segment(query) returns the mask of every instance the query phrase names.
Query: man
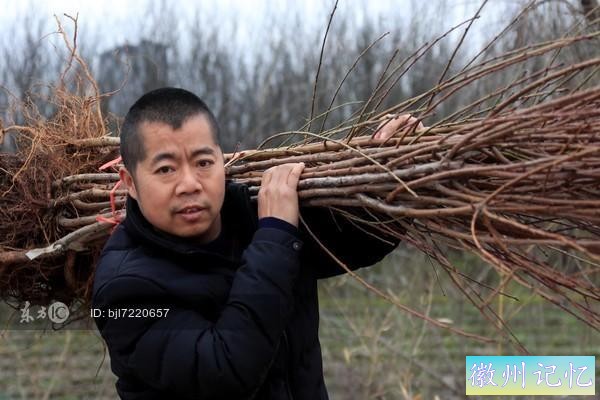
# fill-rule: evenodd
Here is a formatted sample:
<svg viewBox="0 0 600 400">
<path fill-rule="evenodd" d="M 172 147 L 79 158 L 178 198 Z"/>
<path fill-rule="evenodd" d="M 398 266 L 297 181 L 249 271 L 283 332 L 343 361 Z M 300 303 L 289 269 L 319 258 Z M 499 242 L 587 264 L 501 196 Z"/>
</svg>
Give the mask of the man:
<svg viewBox="0 0 600 400">
<path fill-rule="evenodd" d="M 162 88 L 145 94 L 129 110 L 121 130 L 121 153 L 124 165 L 119 174 L 128 189 L 127 216 L 108 240 L 96 269 L 93 292 L 92 307 L 103 311 L 95 321 L 109 349 L 112 370 L 118 377 L 117 390 L 121 399 L 327 399 L 318 334 L 317 280 L 345 272 L 298 226 L 299 209 L 296 189 L 304 164 L 285 164 L 265 171 L 256 203 L 252 202 L 245 186 L 225 181 L 223 154 L 219 146 L 219 127 L 212 113 L 198 97 L 182 89 Z M 326 209 L 305 209 L 302 214 L 325 244 L 353 269 L 374 264 L 392 250 L 396 244 L 376 239 L 342 218 L 334 219 Z M 389 137 L 406 116 L 378 132 L 380 138 Z"/>
</svg>

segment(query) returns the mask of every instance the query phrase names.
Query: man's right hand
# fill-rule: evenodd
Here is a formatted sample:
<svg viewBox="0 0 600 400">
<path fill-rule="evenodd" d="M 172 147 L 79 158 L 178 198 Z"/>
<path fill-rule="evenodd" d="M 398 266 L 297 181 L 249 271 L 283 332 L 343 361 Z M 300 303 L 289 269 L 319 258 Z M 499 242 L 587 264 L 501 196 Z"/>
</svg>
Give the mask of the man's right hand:
<svg viewBox="0 0 600 400">
<path fill-rule="evenodd" d="M 289 163 L 272 167 L 265 171 L 263 175 L 260 189 L 258 195 L 258 219 L 266 217 L 275 217 L 283 220 L 298 227 L 299 211 L 297 188 L 300 176 L 304 168 L 304 163 Z"/>
</svg>

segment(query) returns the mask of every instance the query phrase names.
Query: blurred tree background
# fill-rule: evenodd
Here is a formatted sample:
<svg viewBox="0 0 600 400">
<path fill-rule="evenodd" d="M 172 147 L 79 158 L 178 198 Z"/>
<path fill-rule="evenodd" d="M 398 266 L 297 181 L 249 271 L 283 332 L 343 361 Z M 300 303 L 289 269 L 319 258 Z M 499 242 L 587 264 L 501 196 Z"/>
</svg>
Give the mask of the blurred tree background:
<svg viewBox="0 0 600 400">
<path fill-rule="evenodd" d="M 167 85 L 189 88 L 204 99 L 215 112 L 224 130 L 222 141 L 226 151 L 231 151 L 239 141 L 244 148 L 251 148 L 273 133 L 301 128 L 310 117 L 314 82 L 319 64 L 321 69 L 316 92 L 314 116 L 326 111 L 339 85 L 344 82 L 331 105 L 337 110 L 327 117 L 325 128 L 335 126 L 359 109 L 386 76 L 390 90 L 380 110 L 435 87 L 451 56 L 469 19 L 474 16 L 481 1 L 440 0 L 427 4 L 414 0 L 380 1 L 352 0 L 340 1 L 320 60 L 319 54 L 333 2 L 309 2 L 310 8 L 292 2 L 264 0 L 263 13 L 248 20 L 248 15 L 236 12 L 236 1 L 219 6 L 217 2 L 174 2 L 156 1 L 131 3 L 125 18 L 109 18 L 112 14 L 94 16 L 81 10 L 77 35 L 77 49 L 88 64 L 103 93 L 114 93 L 104 99 L 103 109 L 115 116 L 114 130 L 118 132 L 118 121 L 135 99 L 148 90 Z M 56 20 L 37 11 L 33 0 L 29 6 L 4 19 L 0 52 L 0 114 L 4 121 L 20 120 L 14 106 L 22 102 L 38 102 L 43 115 L 49 116 L 53 110 L 44 101 L 44 94 L 59 78 L 69 56 L 60 36 L 56 34 Z M 446 76 L 463 67 L 488 40 L 499 33 L 527 3 L 537 3 L 497 42 L 484 53 L 488 57 L 556 37 L 593 8 L 595 0 L 529 1 L 489 1 L 460 48 Z M 475 96 L 486 92 L 487 87 L 478 87 L 444 103 L 436 117 L 442 117 Z M 442 39 L 437 40 L 459 22 L 464 24 Z M 73 27 L 64 22 L 66 33 L 73 35 Z M 322 124 L 318 121 L 312 130 L 320 129 Z M 78 10 L 76 4 L 67 10 Z"/>
<path fill-rule="evenodd" d="M 253 148 L 273 133 L 299 129 L 311 118 L 316 71 L 321 63 L 313 116 L 335 107 L 326 120 L 319 118 L 310 125 L 313 131 L 331 128 L 358 111 L 386 77 L 389 94 L 379 106 L 380 110 L 426 91 L 437 84 L 467 24 L 436 42 L 446 31 L 474 16 L 481 1 L 436 0 L 427 3 L 416 0 L 377 1 L 343 0 L 338 5 L 320 61 L 321 48 L 333 2 L 261 2 L 259 18 L 235 11 L 241 3 L 230 1 L 225 9 L 214 2 L 127 2 L 128 13 L 120 19 L 80 12 L 76 43 L 103 93 L 113 93 L 105 98 L 101 107 L 111 118 L 111 131 L 118 135 L 119 122 L 133 101 L 146 91 L 166 85 L 184 87 L 201 96 L 214 111 L 223 129 L 222 143 L 225 151 L 233 151 L 235 147 Z M 515 353 L 515 349 L 502 343 L 490 346 L 455 336 L 409 317 L 370 293 L 347 276 L 321 282 L 321 334 L 327 383 L 332 399 L 449 399 L 465 397 L 464 363 L 466 355 Z M 115 398 L 114 381 L 98 335 L 92 330 L 51 332 L 0 329 L 0 399 L 43 399 Z M 22 121 L 18 105 L 33 102 L 47 118 L 54 110 L 44 99 L 60 77 L 70 56 L 56 30 L 56 20 L 37 11 L 33 0 L 24 9 L 3 17 L 0 49 L 0 116 L 6 125 Z M 575 21 L 595 21 L 599 13 L 596 0 L 493 1 L 487 3 L 456 55 L 448 73 L 462 68 L 528 4 L 533 4 L 485 54 L 486 58 L 564 34 Z M 376 267 L 361 271 L 362 276 L 408 305 L 434 318 L 443 318 L 466 330 L 501 338 L 443 275 L 443 270 L 410 248 L 403 246 Z M 592 355 L 600 352 L 598 333 L 520 288 L 510 288 L 519 301 L 501 300 L 497 306 L 517 337 L 533 355 L 575 354 Z M 434 118 L 441 118 L 524 71 L 508 71 L 446 100 Z M 493 287 L 499 280 L 495 273 L 478 259 L 455 253 L 452 257 L 463 272 Z M 576 47 L 574 51 L 598 53 L 598 41 Z M 57 15 L 70 35 L 74 28 L 62 15 Z M 2 8 L 9 9 L 12 2 L 1 0 Z M 10 315 L 8 308 L 2 307 L 0 315 Z"/>
</svg>

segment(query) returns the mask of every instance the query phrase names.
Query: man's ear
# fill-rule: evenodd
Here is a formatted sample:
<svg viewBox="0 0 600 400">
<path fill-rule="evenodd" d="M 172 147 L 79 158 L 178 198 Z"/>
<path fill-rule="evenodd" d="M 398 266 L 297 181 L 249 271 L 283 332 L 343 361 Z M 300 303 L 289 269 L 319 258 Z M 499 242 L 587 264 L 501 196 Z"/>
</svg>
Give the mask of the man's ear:
<svg viewBox="0 0 600 400">
<path fill-rule="evenodd" d="M 132 175 L 131 174 L 125 167 L 121 167 L 119 170 L 119 175 L 121 180 L 125 185 L 127 189 L 128 193 L 133 199 L 137 200 L 138 198 L 134 180 Z"/>
</svg>

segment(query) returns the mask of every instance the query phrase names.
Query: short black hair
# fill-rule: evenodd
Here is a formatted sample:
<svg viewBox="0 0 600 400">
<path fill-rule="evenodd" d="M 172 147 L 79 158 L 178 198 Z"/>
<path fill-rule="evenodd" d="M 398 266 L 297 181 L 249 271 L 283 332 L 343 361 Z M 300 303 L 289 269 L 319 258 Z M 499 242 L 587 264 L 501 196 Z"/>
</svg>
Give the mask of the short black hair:
<svg viewBox="0 0 600 400">
<path fill-rule="evenodd" d="M 178 129 L 191 117 L 198 115 L 206 116 L 212 131 L 213 140 L 220 147 L 219 140 L 220 129 L 217 121 L 211 110 L 198 96 L 184 89 L 169 87 L 165 87 L 150 91 L 143 95 L 132 105 L 127 114 L 122 125 L 120 135 L 120 153 L 125 167 L 133 174 L 138 163 L 146 158 L 145 149 L 139 130 L 140 125 L 145 122 L 158 122 L 167 124 L 173 129 Z"/>
</svg>

